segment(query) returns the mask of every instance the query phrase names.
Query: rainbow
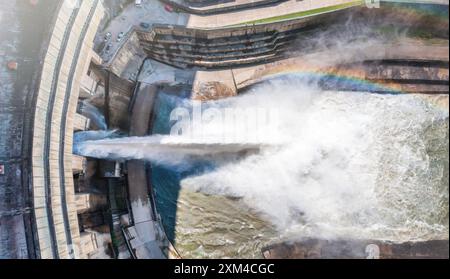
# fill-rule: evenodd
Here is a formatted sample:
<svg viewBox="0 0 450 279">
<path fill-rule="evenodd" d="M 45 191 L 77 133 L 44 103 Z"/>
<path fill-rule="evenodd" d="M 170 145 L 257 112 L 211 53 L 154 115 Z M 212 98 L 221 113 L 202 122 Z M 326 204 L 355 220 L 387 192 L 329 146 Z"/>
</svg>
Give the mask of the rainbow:
<svg viewBox="0 0 450 279">
<path fill-rule="evenodd" d="M 427 3 L 416 3 L 397 1 L 393 2 L 389 1 L 381 1 L 381 6 L 387 8 L 392 9 L 403 14 L 414 14 L 418 17 L 429 16 L 437 18 L 444 21 L 448 22 L 449 11 L 448 10 L 448 5 L 443 4 Z"/>
<path fill-rule="evenodd" d="M 271 73 L 263 76 L 256 82 L 259 83 L 279 79 L 294 78 L 303 79 L 306 81 L 318 82 L 322 81 L 331 82 L 332 86 L 329 86 L 327 89 L 333 90 L 360 92 L 370 92 L 378 94 L 400 95 L 408 94 L 425 101 L 434 107 L 438 108 L 444 113 L 449 113 L 449 95 L 445 94 L 436 95 L 420 94 L 414 94 L 403 92 L 399 89 L 399 85 L 375 81 L 367 80 L 351 74 L 350 73 L 340 74 L 324 71 L 297 71 L 292 69 L 290 69 L 281 71 L 276 73 Z M 337 86 L 334 89 L 333 86 Z"/>
<path fill-rule="evenodd" d="M 331 71 L 304 71 L 286 70 L 266 75 L 260 79 L 260 82 L 291 77 L 308 80 L 308 81 L 320 83 L 325 82 L 334 86 L 339 89 L 353 91 L 374 92 L 384 94 L 400 94 L 404 93 L 399 89 L 398 85 L 377 81 L 368 80 L 357 76 L 356 75 L 336 73 Z"/>
<path fill-rule="evenodd" d="M 324 85 L 328 84 L 328 89 L 347 91 L 373 92 L 380 94 L 411 94 L 402 90 L 401 84 L 380 80 L 372 80 L 366 79 L 366 74 L 363 69 L 351 68 L 322 67 L 314 65 L 302 65 L 299 63 L 281 64 L 265 68 L 256 71 L 253 81 L 256 83 L 284 78 L 295 78 L 302 79 Z M 380 7 L 393 12 L 400 18 L 408 19 L 408 21 L 419 21 L 425 18 L 429 21 L 431 19 L 436 26 L 448 26 L 449 22 L 448 4 L 414 3 L 382 1 Z M 412 94 L 419 98 L 434 99 L 439 99 L 438 105 L 448 112 L 448 95 L 432 96 L 424 94 Z"/>
</svg>

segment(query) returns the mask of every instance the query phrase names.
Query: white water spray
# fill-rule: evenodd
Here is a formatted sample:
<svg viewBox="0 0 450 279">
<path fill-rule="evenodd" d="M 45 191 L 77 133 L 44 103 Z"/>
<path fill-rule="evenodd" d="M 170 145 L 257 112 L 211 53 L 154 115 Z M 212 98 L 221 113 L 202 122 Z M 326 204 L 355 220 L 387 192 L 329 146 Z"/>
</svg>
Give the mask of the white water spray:
<svg viewBox="0 0 450 279">
<path fill-rule="evenodd" d="M 294 80 L 273 82 L 260 86 L 252 94 L 242 97 L 240 106 L 247 99 L 251 104 L 256 100 L 282 108 L 280 133 L 284 138 L 284 146 L 265 149 L 262 153 L 202 175 L 188 178 L 181 185 L 195 191 L 239 197 L 289 234 L 307 236 L 369 238 L 404 240 L 439 238 L 448 234 L 448 135 L 448 110 L 442 110 L 415 96 L 399 95 L 376 95 L 361 93 L 335 92 L 325 92 L 303 87 Z M 430 148 L 436 148 L 443 153 L 430 154 Z"/>
</svg>

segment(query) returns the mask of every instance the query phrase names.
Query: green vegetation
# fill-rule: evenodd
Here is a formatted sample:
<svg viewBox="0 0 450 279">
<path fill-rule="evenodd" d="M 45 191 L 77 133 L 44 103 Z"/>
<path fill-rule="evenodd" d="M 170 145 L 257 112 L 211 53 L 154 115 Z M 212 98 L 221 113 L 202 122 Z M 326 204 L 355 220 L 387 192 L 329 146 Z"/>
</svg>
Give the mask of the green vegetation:
<svg viewBox="0 0 450 279">
<path fill-rule="evenodd" d="M 258 24 L 263 24 L 275 22 L 280 21 L 294 19 L 314 15 L 329 12 L 335 11 L 351 7 L 362 5 L 365 2 L 362 0 L 358 0 L 360 1 L 355 1 L 348 3 L 341 4 L 327 7 L 319 8 L 311 10 L 298 12 L 284 15 L 266 18 L 242 23 L 234 25 L 233 26 L 251 25 Z"/>
</svg>

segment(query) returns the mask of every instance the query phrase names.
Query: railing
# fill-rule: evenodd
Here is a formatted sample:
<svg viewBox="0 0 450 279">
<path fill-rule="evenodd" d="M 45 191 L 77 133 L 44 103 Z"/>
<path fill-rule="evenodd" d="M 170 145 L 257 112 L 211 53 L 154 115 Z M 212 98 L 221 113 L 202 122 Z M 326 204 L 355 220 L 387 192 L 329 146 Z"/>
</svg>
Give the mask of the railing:
<svg viewBox="0 0 450 279">
<path fill-rule="evenodd" d="M 137 259 L 137 257 L 134 251 L 130 242 L 132 240 L 136 238 L 130 234 L 132 233 L 130 233 L 127 229 L 133 226 L 125 226 L 127 227 L 121 226 L 121 228 L 122 234 L 126 244 L 128 250 L 132 258 L 133 259 Z"/>
</svg>

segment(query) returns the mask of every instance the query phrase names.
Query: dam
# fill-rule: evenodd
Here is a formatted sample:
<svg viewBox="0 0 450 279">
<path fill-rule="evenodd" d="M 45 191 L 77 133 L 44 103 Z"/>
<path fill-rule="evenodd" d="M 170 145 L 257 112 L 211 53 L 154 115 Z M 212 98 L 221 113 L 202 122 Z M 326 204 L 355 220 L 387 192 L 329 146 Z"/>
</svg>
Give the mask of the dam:
<svg viewBox="0 0 450 279">
<path fill-rule="evenodd" d="M 0 259 L 164 259 L 201 258 L 368 258 L 372 247 L 382 250 L 374 256 L 382 258 L 448 258 L 448 99 L 449 89 L 448 1 L 379 1 L 375 8 L 365 1 L 343 0 L 245 0 L 223 1 L 197 0 L 143 0 L 141 6 L 126 0 L 109 1 L 93 0 L 29 1 L 11 0 L 0 3 L 0 114 Z"/>
</svg>

